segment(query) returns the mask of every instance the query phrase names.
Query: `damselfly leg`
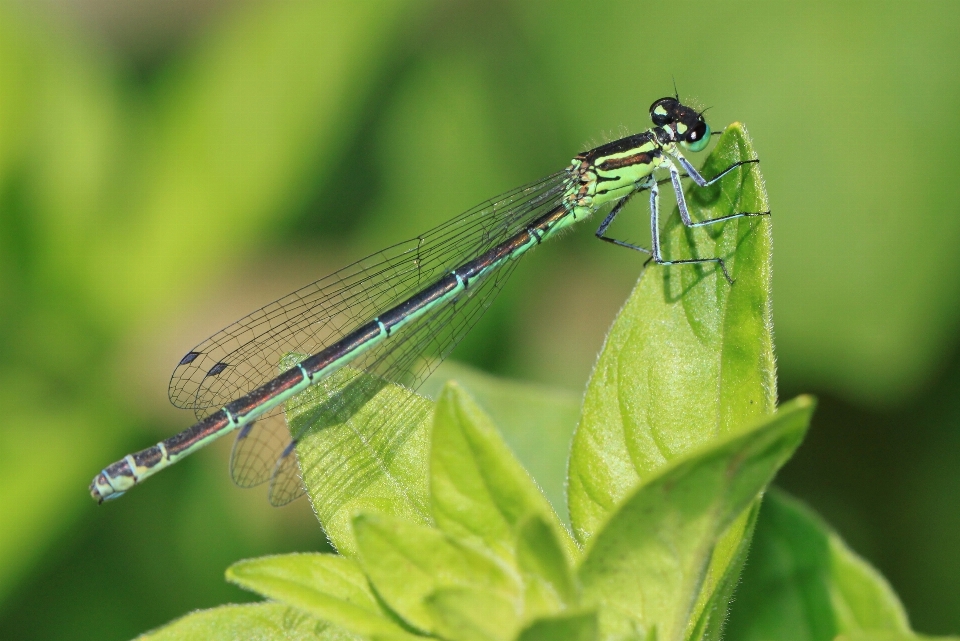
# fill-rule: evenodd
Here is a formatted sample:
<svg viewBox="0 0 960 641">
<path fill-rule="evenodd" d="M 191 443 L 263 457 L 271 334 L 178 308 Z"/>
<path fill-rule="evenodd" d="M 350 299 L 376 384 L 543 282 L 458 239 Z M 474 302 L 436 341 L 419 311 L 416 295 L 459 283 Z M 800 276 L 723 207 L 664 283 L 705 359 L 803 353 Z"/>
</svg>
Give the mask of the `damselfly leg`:
<svg viewBox="0 0 960 641">
<path fill-rule="evenodd" d="M 684 225 L 691 228 L 704 226 L 744 217 L 756 217 L 769 216 L 771 211 L 759 212 L 741 212 L 700 221 L 694 221 L 690 215 L 682 187 L 681 178 L 688 177 L 701 187 L 709 187 L 740 166 L 760 162 L 757 158 L 733 163 L 711 179 L 706 179 L 677 151 L 670 153 L 686 169 L 686 175 L 681 174 L 672 162 L 668 162 L 669 179 L 655 180 L 650 176 L 633 192 L 615 204 L 595 233 L 597 238 L 619 246 L 649 254 L 652 261 L 660 265 L 671 265 L 709 263 L 717 264 L 725 278 L 730 284 L 734 282 L 727 271 L 725 262 L 722 257 L 697 258 L 665 260 L 662 255 L 660 237 L 659 214 L 659 185 L 671 181 L 676 197 L 680 218 Z M 604 235 L 606 231 L 636 192 L 650 190 L 651 242 L 651 249 Z"/>
</svg>

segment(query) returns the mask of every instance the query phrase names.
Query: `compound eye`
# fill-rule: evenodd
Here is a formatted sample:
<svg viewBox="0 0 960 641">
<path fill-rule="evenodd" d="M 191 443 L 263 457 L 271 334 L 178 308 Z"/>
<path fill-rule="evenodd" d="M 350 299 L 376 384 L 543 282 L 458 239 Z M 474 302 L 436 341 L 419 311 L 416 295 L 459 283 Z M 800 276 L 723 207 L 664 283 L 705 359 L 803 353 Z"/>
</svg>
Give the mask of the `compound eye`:
<svg viewBox="0 0 960 641">
<path fill-rule="evenodd" d="M 704 120 L 699 120 L 695 126 L 690 130 L 684 138 L 684 145 L 692 151 L 697 152 L 705 148 L 709 141 L 711 133 L 709 125 Z"/>
<path fill-rule="evenodd" d="M 651 119 L 656 126 L 663 126 L 676 120 L 676 111 L 680 104 L 674 97 L 666 97 L 658 100 L 653 103 L 650 108 Z"/>
</svg>

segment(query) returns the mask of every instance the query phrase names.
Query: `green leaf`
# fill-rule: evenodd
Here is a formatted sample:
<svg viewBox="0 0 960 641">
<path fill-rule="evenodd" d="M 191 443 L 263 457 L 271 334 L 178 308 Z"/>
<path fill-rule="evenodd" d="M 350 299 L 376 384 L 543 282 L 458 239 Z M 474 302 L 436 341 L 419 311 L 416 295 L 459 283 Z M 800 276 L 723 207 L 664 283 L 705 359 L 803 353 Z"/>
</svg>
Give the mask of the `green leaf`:
<svg viewBox="0 0 960 641">
<path fill-rule="evenodd" d="M 582 418 L 575 435 L 569 470 L 569 508 L 575 536 L 586 543 L 632 489 L 674 459 L 703 444 L 746 428 L 751 419 L 775 410 L 776 390 L 770 298 L 771 222 L 766 218 L 741 218 L 719 225 L 692 229 L 684 228 L 675 213 L 663 230 L 663 244 L 668 258 L 722 256 L 735 282 L 731 287 L 713 266 L 653 266 L 646 271 L 610 332 L 586 392 Z M 699 220 L 745 211 L 766 211 L 768 206 L 758 165 L 746 165 L 709 188 L 688 188 L 688 201 Z M 704 165 L 702 173 L 710 178 L 735 161 L 757 157 L 742 125 L 730 125 Z"/>
<path fill-rule="evenodd" d="M 690 620 L 690 626 L 687 638 L 692 640 L 717 641 L 721 639 L 729 605 L 731 601 L 750 548 L 754 530 L 762 502 L 759 497 L 754 500 L 749 509 L 743 512 L 726 531 L 715 547 L 693 615 Z"/>
<path fill-rule="evenodd" d="M 528 626 L 516 637 L 517 641 L 593 641 L 598 638 L 598 627 L 596 614 L 592 612 L 584 613 L 566 613 L 552 617 L 539 619 Z"/>
<path fill-rule="evenodd" d="M 349 367 L 344 367 L 319 384 L 304 391 L 290 402 L 287 417 L 292 433 L 306 432 L 297 445 L 301 475 L 315 511 L 330 539 L 340 553 L 349 556 L 357 554 L 351 518 L 360 511 L 369 510 L 391 515 L 416 523 L 428 523 L 427 466 L 432 402 L 399 385 L 392 384 Z M 299 356 L 291 353 L 282 360 L 281 368 L 296 362 Z M 350 390 L 342 395 L 338 392 L 345 388 Z"/>
<path fill-rule="evenodd" d="M 435 610 L 425 603 L 430 596 L 448 588 L 473 589 L 514 604 L 514 609 L 519 611 L 521 604 L 521 588 L 518 578 L 492 555 L 459 541 L 436 529 L 411 523 L 382 514 L 366 513 L 357 516 L 354 521 L 360 563 L 380 597 L 396 612 L 413 626 L 431 633 L 437 632 L 447 623 L 435 617 Z M 513 624 L 513 619 L 498 621 L 505 627 Z"/>
<path fill-rule="evenodd" d="M 564 551 L 555 535 L 556 529 L 538 517 L 534 516 L 526 520 L 520 527 L 516 550 L 516 560 L 524 580 L 525 594 L 525 617 L 529 619 L 535 616 L 548 614 L 576 605 L 578 600 L 577 587 Z"/>
<path fill-rule="evenodd" d="M 509 641 L 518 626 L 518 615 L 516 603 L 495 593 L 473 588 L 441 588 L 429 595 L 424 602 L 427 609 L 432 615 L 438 634 L 444 638 L 460 641 Z"/>
<path fill-rule="evenodd" d="M 270 599 L 283 602 L 359 635 L 384 639 L 413 639 L 417 637 L 406 632 L 392 619 L 392 615 L 383 608 L 371 590 L 365 576 L 355 562 L 342 556 L 327 554 L 291 554 L 240 561 L 227 569 L 227 579 L 243 588 L 260 594 Z"/>
<path fill-rule="evenodd" d="M 260 604 L 230 605 L 191 613 L 161 628 L 137 637 L 138 641 L 235 641 L 239 639 L 262 641 L 360 641 L 359 638 L 328 623 L 314 618 L 294 608 L 279 603 L 262 603 Z"/>
<path fill-rule="evenodd" d="M 451 382 L 444 389 L 437 404 L 434 417 L 430 469 L 430 485 L 432 513 L 437 526 L 453 537 L 482 544 L 512 565 L 520 525 L 529 517 L 537 516 L 550 526 L 561 541 L 563 551 L 570 562 L 579 556 L 578 550 L 549 503 L 503 441 L 490 419 L 458 384 Z"/>
<path fill-rule="evenodd" d="M 591 542 L 579 571 L 583 606 L 601 608 L 601 627 L 605 636 L 634 632 L 639 628 L 656 632 L 658 640 L 684 639 L 715 548 L 723 533 L 763 490 L 801 442 L 815 404 L 810 397 L 799 397 L 745 432 L 726 437 L 680 459 L 631 494 Z"/>
<path fill-rule="evenodd" d="M 911 634 L 906 614 L 898 599 L 884 578 L 846 545 L 838 535 L 808 508 L 782 492 L 774 491 L 766 496 L 760 515 L 750 559 L 727 626 L 726 638 L 739 641 L 776 637 L 787 641 L 832 640 L 836 635 L 868 630 Z"/>
<path fill-rule="evenodd" d="M 581 394 L 564 389 L 492 376 L 458 362 L 445 361 L 418 392 L 437 400 L 446 380 L 456 380 L 464 387 L 490 417 L 506 443 L 540 487 L 562 521 L 569 523 L 566 495 L 567 466 L 572 436 L 580 416 Z"/>
</svg>

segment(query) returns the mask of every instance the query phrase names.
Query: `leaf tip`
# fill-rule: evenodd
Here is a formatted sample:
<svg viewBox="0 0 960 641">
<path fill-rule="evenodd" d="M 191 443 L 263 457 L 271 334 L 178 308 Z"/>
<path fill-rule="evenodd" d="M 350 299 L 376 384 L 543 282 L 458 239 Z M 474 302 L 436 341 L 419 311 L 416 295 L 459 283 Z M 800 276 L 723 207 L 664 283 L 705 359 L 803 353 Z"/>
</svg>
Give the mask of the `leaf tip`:
<svg viewBox="0 0 960 641">
<path fill-rule="evenodd" d="M 818 400 L 816 396 L 808 394 L 801 394 L 781 405 L 777 408 L 777 412 L 786 411 L 800 411 L 811 414 L 817 408 Z"/>
</svg>

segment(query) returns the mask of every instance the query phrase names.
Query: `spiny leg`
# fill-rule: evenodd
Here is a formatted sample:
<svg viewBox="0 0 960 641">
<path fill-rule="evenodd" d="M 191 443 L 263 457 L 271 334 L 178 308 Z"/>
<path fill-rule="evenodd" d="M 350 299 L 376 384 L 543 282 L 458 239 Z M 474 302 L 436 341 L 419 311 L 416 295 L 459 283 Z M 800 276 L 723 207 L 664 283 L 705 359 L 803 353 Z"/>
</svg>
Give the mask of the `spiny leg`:
<svg viewBox="0 0 960 641">
<path fill-rule="evenodd" d="M 689 213 L 683 192 L 680 172 L 671 161 L 668 167 L 672 184 L 676 195 L 679 212 L 683 224 L 688 227 L 698 227 L 742 217 L 750 217 L 769 216 L 771 211 L 759 212 L 741 212 L 702 221 L 694 222 Z M 703 178 L 690 163 L 678 152 L 674 155 L 684 166 L 690 178 L 694 180 L 701 187 L 709 186 L 737 167 L 750 163 L 759 162 L 758 159 L 736 162 L 709 181 Z"/>
<path fill-rule="evenodd" d="M 758 163 L 760 162 L 759 158 L 739 161 L 732 164 L 711 179 L 705 179 L 693 165 L 677 150 L 674 149 L 669 151 L 670 155 L 674 157 L 688 173 L 689 177 L 700 187 L 705 187 L 713 184 L 738 167 L 749 164 Z"/>
<path fill-rule="evenodd" d="M 607 229 L 637 191 L 634 191 L 617 203 L 599 226 L 595 233 L 596 237 L 601 240 L 623 247 L 652 255 L 651 251 L 645 248 L 617 239 L 609 237 L 604 235 Z M 645 184 L 637 190 L 650 189 L 656 189 L 656 182 L 651 186 Z"/>
<path fill-rule="evenodd" d="M 732 285 L 733 281 L 727 272 L 724 261 L 720 258 L 682 259 L 667 261 L 663 260 L 660 249 L 659 214 L 659 195 L 658 182 L 651 177 L 648 181 L 638 186 L 638 190 L 650 189 L 651 229 L 652 249 L 648 249 L 617 239 L 605 236 L 605 232 L 630 199 L 636 192 L 632 193 L 617 203 L 601 224 L 595 233 L 597 238 L 619 246 L 649 254 L 651 257 L 647 262 L 651 260 L 661 265 L 695 264 L 713 262 L 718 264 L 726 280 Z"/>
<path fill-rule="evenodd" d="M 710 258 L 664 260 L 661 253 L 659 222 L 659 192 L 656 182 L 650 188 L 651 193 L 650 202 L 651 216 L 652 254 L 652 260 L 658 264 L 663 265 L 695 264 L 712 262 L 717 264 L 729 284 L 733 286 L 734 282 L 727 271 L 724 260 L 718 257 Z M 682 190 L 678 195 L 678 202 L 682 202 Z"/>
<path fill-rule="evenodd" d="M 632 192 L 617 203 L 603 221 L 595 233 L 596 237 L 601 240 L 647 253 L 652 253 L 648 249 L 618 240 L 604 235 L 606 230 L 612 223 L 633 196 L 640 191 L 651 189 L 653 187 L 665 184 L 671 181 L 671 178 L 666 178 L 655 181 L 652 176 L 643 182 L 638 184 L 636 190 Z M 686 174 L 681 174 L 680 179 L 690 177 Z"/>
</svg>

